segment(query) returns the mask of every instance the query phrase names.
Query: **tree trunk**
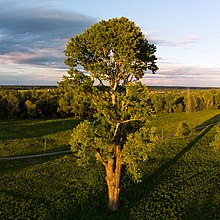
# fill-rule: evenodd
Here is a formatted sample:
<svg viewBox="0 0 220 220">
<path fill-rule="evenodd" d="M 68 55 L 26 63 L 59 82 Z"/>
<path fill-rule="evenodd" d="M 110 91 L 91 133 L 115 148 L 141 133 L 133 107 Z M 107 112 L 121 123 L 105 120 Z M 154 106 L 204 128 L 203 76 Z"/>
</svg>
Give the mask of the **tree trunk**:
<svg viewBox="0 0 220 220">
<path fill-rule="evenodd" d="M 108 190 L 108 208 L 113 211 L 115 211 L 119 209 L 120 205 L 120 196 L 119 198 L 120 190 L 121 175 L 122 169 L 121 157 L 120 153 L 114 158 L 110 158 L 108 161 L 106 168 L 106 179 Z"/>
</svg>

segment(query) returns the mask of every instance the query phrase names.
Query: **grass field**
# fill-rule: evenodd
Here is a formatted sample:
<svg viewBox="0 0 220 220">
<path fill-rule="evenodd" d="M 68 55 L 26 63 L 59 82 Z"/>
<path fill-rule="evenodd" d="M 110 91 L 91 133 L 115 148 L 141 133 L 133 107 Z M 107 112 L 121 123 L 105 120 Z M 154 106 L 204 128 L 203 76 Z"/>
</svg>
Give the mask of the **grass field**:
<svg viewBox="0 0 220 220">
<path fill-rule="evenodd" d="M 0 120 L 0 157 L 16 156 L 21 155 L 37 154 L 47 152 L 63 150 L 69 149 L 69 138 L 73 128 L 79 123 L 79 120 L 67 119 L 58 119 L 54 120 Z"/>
<path fill-rule="evenodd" d="M 152 125 L 157 127 L 157 132 L 160 139 L 156 148 L 152 153 L 149 160 L 145 163 L 145 175 L 142 182 L 137 184 L 133 182 L 127 173 L 122 182 L 121 200 L 122 204 L 121 209 L 115 213 L 110 213 L 106 208 L 106 190 L 104 169 L 98 162 L 80 170 L 76 165 L 73 154 L 63 155 L 55 155 L 42 158 L 25 159 L 10 161 L 0 161 L 0 219 L 127 219 L 219 219 L 220 215 L 220 153 L 213 150 L 209 145 L 214 138 L 215 129 L 220 121 L 220 111 L 203 111 L 194 113 L 182 113 L 161 115 L 152 120 Z M 0 121 L 0 136 L 1 146 L 0 151 L 3 152 L 3 156 L 22 155 L 37 153 L 44 151 L 44 143 L 40 149 L 35 141 L 43 140 L 46 135 L 48 141 L 53 139 L 53 144 L 47 146 L 51 150 L 68 149 L 69 134 L 78 121 L 67 119 L 65 120 L 32 120 Z M 188 137 L 175 137 L 176 127 L 180 122 L 186 122 L 193 131 Z M 24 143 L 28 143 L 19 145 L 19 141 Z M 10 150 L 4 149 L 8 147 Z"/>
</svg>

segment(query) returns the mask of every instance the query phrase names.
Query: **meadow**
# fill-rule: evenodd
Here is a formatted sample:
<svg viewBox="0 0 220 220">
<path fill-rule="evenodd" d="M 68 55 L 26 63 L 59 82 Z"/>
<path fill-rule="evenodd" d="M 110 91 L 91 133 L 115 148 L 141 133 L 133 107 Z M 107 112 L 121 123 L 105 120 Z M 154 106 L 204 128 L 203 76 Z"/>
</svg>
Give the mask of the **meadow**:
<svg viewBox="0 0 220 220">
<path fill-rule="evenodd" d="M 81 169 L 76 165 L 76 159 L 72 153 L 35 158 L 12 160 L 0 160 L 0 219 L 219 219 L 220 213 L 220 152 L 213 150 L 210 146 L 220 122 L 220 113 L 218 109 L 186 113 L 159 114 L 151 120 L 151 125 L 156 127 L 159 140 L 148 161 L 142 164 L 145 168 L 145 175 L 141 183 L 134 183 L 129 174 L 125 174 L 122 182 L 121 197 L 122 207 L 115 213 L 107 211 L 107 202 L 105 176 L 105 172 L 101 164 L 97 162 Z M 69 149 L 69 140 L 72 128 L 78 124 L 79 120 L 70 119 L 36 120 L 0 120 L 0 157 L 35 154 Z M 181 121 L 188 124 L 191 131 L 190 135 L 179 137 L 175 136 L 177 126 Z M 45 150 L 45 139 L 47 143 Z"/>
<path fill-rule="evenodd" d="M 69 149 L 69 138 L 71 134 L 72 130 L 81 120 L 65 119 L 60 119 L 52 120 L 54 119 L 47 120 L 43 119 L 23 120 L 14 119 L 16 120 L 0 120 L 0 157 L 7 157 L 25 155 L 45 153 L 49 152 L 66 150 Z"/>
</svg>

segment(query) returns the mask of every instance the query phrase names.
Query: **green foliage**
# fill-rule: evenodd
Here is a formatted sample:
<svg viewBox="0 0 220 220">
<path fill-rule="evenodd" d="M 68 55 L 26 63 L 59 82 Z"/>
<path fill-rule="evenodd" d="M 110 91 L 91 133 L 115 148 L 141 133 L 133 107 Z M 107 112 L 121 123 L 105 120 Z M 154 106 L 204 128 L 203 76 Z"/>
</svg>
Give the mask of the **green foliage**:
<svg viewBox="0 0 220 220">
<path fill-rule="evenodd" d="M 92 114 L 90 113 L 92 112 L 91 108 L 92 90 L 93 82 L 89 76 L 87 76 L 79 71 L 75 69 L 70 69 L 68 73 L 70 75 L 68 76 L 64 76 L 61 82 L 58 83 L 58 89 L 60 93 L 58 102 L 59 106 L 58 111 L 62 114 L 77 116 L 87 117 Z"/>
<path fill-rule="evenodd" d="M 107 89 L 107 88 L 101 90 L 97 87 L 94 92 L 93 101 L 94 117 L 102 121 L 102 123 L 113 125 L 113 130 L 117 123 L 122 123 L 129 120 L 138 120 L 144 122 L 148 120 L 153 113 L 151 108 L 149 105 L 149 91 L 146 86 L 141 84 L 139 81 L 135 83 L 130 83 L 125 87 L 119 87 L 119 91 L 115 93 L 116 98 L 116 102 L 113 106 L 112 102 L 112 98 Z"/>
<path fill-rule="evenodd" d="M 27 109 L 27 113 L 29 117 L 30 118 L 34 118 L 32 117 L 36 116 L 36 104 L 34 104 L 29 100 L 28 99 L 25 103 L 26 109 Z"/>
<path fill-rule="evenodd" d="M 81 74 L 81 77 L 76 77 L 76 81 L 73 81 L 75 69 L 71 69 L 69 72 L 69 76 L 64 76 L 62 81 L 59 84 L 58 89 L 42 90 L 0 90 L 0 119 L 13 118 L 51 118 L 64 117 L 72 115 L 79 117 L 79 116 L 90 117 L 94 113 L 91 107 L 92 103 L 90 94 L 92 83 L 90 77 Z M 164 113 L 191 112 L 202 110 L 220 109 L 220 90 L 214 90 L 167 90 L 163 91 L 159 90 L 148 92 L 147 95 L 149 98 L 148 102 L 156 114 Z M 82 84 L 79 88 L 72 86 L 73 82 L 77 84 L 77 79 Z M 26 101 L 31 102 L 32 110 L 25 105 Z M 104 88 L 100 86 L 98 88 L 102 90 Z"/>
<path fill-rule="evenodd" d="M 82 122 L 74 129 L 72 134 L 70 143 L 72 151 L 76 153 L 75 154 L 77 158 L 78 165 L 82 166 L 89 165 L 89 162 L 91 162 L 91 157 L 94 156 L 95 148 L 96 150 L 96 145 L 98 141 L 98 137 L 95 137 L 95 129 L 92 125 L 93 123 L 87 121 L 83 121 L 85 122 Z"/>
<path fill-rule="evenodd" d="M 18 91 L 12 90 L 7 91 L 9 90 L 3 91 L 5 90 L 0 90 L 0 119 L 13 118 L 53 118 L 58 117 L 57 110 L 57 101 L 58 93 L 54 90 L 49 91 L 45 90 L 31 90 L 27 91 L 19 90 Z"/>
<path fill-rule="evenodd" d="M 155 135 L 155 128 L 149 128 L 147 124 L 146 126 L 141 127 L 140 130 L 137 131 L 128 135 L 126 144 L 125 145 L 122 152 L 122 161 L 124 162 L 129 173 L 132 174 L 133 179 L 139 182 L 141 180 L 143 173 L 143 165 L 146 160 L 148 160 L 150 154 L 152 150 L 153 149 L 154 149 L 157 138 Z"/>
<path fill-rule="evenodd" d="M 120 145 L 123 159 L 122 160 L 128 168 L 131 174 L 133 174 L 135 180 L 140 180 L 141 174 L 140 161 L 144 161 L 148 159 L 148 154 L 152 149 L 156 141 L 155 130 L 150 128 L 149 129 L 148 119 L 151 113 L 151 109 L 148 103 L 147 87 L 139 83 L 135 83 L 133 84 L 129 84 L 122 93 L 117 93 L 117 107 L 116 109 L 108 99 L 108 92 L 97 90 L 95 94 L 99 93 L 99 96 L 95 95 L 93 99 L 94 103 L 95 114 L 94 115 L 96 120 L 92 121 L 93 122 L 85 121 L 81 122 L 74 130 L 71 136 L 71 142 L 70 142 L 72 151 L 74 152 L 78 159 L 78 164 L 83 165 L 88 165 L 90 160 L 99 154 L 104 162 L 107 162 L 109 157 L 116 157 L 115 145 Z M 100 156 L 96 158 L 100 161 Z"/>
<path fill-rule="evenodd" d="M 215 109 L 219 109 L 220 107 L 219 100 L 220 90 L 167 90 L 165 91 L 157 91 L 151 92 L 151 96 L 150 97 L 152 108 L 154 109 L 155 113 L 166 113 L 187 112 L 193 112 L 203 110 Z"/>
<path fill-rule="evenodd" d="M 83 66 L 85 70 L 91 73 L 94 78 L 101 80 L 106 80 L 110 83 L 110 87 L 122 80 L 126 83 L 134 77 L 137 79 L 143 78 L 144 70 L 149 69 L 154 72 L 158 69 L 155 63 L 156 57 L 153 55 L 157 48 L 153 44 L 149 44 L 140 30 L 133 22 L 128 20 L 127 18 L 122 17 L 120 18 L 114 18 L 107 21 L 102 20 L 98 23 L 93 25 L 81 34 L 72 38 L 68 43 L 65 52 L 67 58 L 65 62 L 69 67 L 77 67 L 77 65 Z"/>
<path fill-rule="evenodd" d="M 190 130 L 188 124 L 184 122 L 181 122 L 177 127 L 176 134 L 175 135 L 179 137 L 184 136 L 186 136 L 190 134 Z"/>
</svg>

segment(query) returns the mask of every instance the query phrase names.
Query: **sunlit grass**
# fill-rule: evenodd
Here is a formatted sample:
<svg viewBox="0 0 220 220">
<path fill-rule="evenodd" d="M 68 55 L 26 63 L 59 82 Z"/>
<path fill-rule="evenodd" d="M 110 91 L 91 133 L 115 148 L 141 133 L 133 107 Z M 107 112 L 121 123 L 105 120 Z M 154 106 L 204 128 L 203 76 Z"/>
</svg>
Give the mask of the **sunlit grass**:
<svg viewBox="0 0 220 220">
<path fill-rule="evenodd" d="M 189 219 L 219 219 L 220 213 L 220 189 L 219 185 L 220 179 L 219 173 L 220 153 L 213 150 L 210 144 L 213 140 L 220 118 L 219 111 L 203 111 L 194 113 L 180 113 L 161 115 L 152 120 L 152 124 L 157 128 L 160 137 L 163 128 L 164 139 L 160 138 L 155 149 L 150 156 L 149 160 L 144 164 L 145 174 L 142 183 L 135 184 L 126 172 L 122 182 L 121 197 L 121 209 L 115 213 L 108 212 L 106 205 L 106 195 L 105 170 L 99 162 L 86 167 L 77 167 L 74 155 L 57 155 L 41 158 L 24 159 L 11 161 L 0 161 L 0 219 L 81 219 Z M 7 138 L 1 142 L 25 141 L 42 140 L 47 129 L 51 129 L 46 135 L 51 142 L 51 150 L 58 149 L 58 144 L 67 143 L 72 130 L 72 126 L 76 125 L 74 120 L 67 119 L 67 126 L 63 129 L 63 120 L 34 120 L 28 121 L 16 120 L 7 125 L 13 130 L 13 125 L 28 128 L 29 124 L 34 128 L 30 133 L 26 132 L 27 137 L 13 140 L 13 135 L 5 133 Z M 185 122 L 189 125 L 190 129 L 201 128 L 192 132 L 189 136 L 179 138 L 174 136 L 178 122 Z M 31 144 L 16 152 L 16 145 L 10 148 L 12 152 L 29 153 L 37 152 L 43 149 L 36 149 Z M 1 126 L 7 121 L 1 121 Z M 43 133 L 39 132 L 40 126 Z"/>
</svg>

